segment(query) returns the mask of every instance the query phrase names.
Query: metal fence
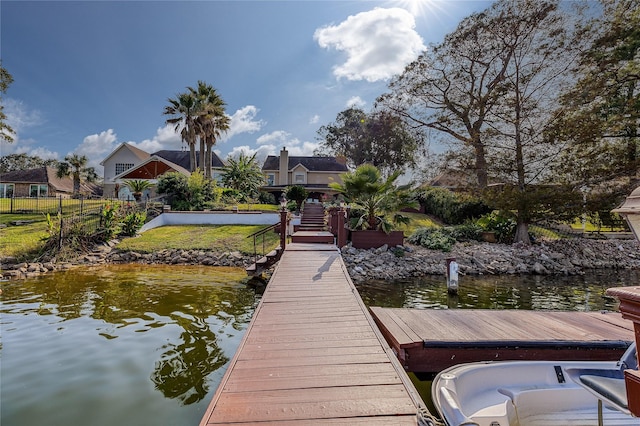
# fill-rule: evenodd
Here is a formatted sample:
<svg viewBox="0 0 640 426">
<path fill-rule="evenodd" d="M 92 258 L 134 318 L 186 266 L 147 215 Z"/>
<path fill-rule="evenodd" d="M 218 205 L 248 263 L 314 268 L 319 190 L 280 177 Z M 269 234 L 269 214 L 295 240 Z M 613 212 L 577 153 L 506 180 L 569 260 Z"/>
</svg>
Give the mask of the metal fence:
<svg viewBox="0 0 640 426">
<path fill-rule="evenodd" d="M 84 210 L 90 210 L 100 208 L 113 200 L 103 199 L 79 198 L 47 197 L 13 197 L 11 198 L 0 198 L 0 214 L 55 214 L 59 213 L 63 215 L 78 213 L 82 214 Z"/>
</svg>

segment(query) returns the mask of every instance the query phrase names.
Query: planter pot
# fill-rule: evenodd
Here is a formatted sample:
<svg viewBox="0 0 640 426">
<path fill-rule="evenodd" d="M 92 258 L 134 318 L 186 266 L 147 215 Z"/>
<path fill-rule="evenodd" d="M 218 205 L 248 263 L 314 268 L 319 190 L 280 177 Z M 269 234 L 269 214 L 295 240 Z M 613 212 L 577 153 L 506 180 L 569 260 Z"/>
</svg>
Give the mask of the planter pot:
<svg viewBox="0 0 640 426">
<path fill-rule="evenodd" d="M 378 248 L 386 244 L 390 247 L 393 247 L 399 245 L 403 245 L 404 236 L 403 231 L 392 231 L 388 234 L 387 234 L 380 230 L 360 230 L 356 231 L 351 231 L 351 235 L 352 247 L 360 249 Z"/>
<path fill-rule="evenodd" d="M 483 241 L 491 243 L 496 243 L 497 241 L 497 237 L 495 232 L 490 231 L 486 231 L 481 233 Z"/>
</svg>

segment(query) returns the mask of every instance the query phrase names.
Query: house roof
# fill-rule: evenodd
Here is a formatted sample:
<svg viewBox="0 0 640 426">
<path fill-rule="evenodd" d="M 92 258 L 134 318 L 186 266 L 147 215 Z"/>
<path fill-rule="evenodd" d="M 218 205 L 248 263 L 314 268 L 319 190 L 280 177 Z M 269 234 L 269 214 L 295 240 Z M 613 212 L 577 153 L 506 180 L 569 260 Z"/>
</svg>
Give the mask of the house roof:
<svg viewBox="0 0 640 426">
<path fill-rule="evenodd" d="M 293 170 L 297 165 L 301 165 L 311 172 L 348 172 L 348 169 L 346 165 L 336 159 L 336 157 L 320 157 L 298 156 L 289 156 L 288 161 L 288 170 Z M 269 155 L 266 159 L 262 168 L 263 171 L 279 171 L 279 156 Z"/>
<path fill-rule="evenodd" d="M 133 167 L 114 177 L 114 179 L 155 179 L 168 171 L 176 171 L 186 175 L 190 175 L 189 171 L 183 167 L 166 159 L 154 154 L 151 157 L 140 164 Z"/>
<path fill-rule="evenodd" d="M 187 170 L 190 170 L 189 151 L 167 150 L 162 150 L 156 152 L 150 155 L 163 158 Z M 221 160 L 215 152 L 212 152 L 212 162 L 211 164 L 212 168 L 221 168 L 225 166 L 224 162 Z M 196 156 L 197 166 L 200 167 L 199 160 L 199 151 L 196 151 Z"/>
<path fill-rule="evenodd" d="M 144 160 L 150 157 L 150 154 L 147 152 L 130 144 L 125 142 L 121 144 L 106 157 L 99 165 L 103 165 L 107 161 L 115 154 L 122 149 L 127 149 L 133 153 L 137 157 L 141 160 Z"/>
<path fill-rule="evenodd" d="M 73 178 L 69 176 L 62 178 L 57 178 L 57 168 L 47 166 L 43 167 L 25 170 L 16 170 L 0 174 L 0 182 L 5 183 L 38 184 L 46 184 L 52 186 L 56 191 L 71 194 L 73 193 Z M 99 194 L 99 186 L 89 182 L 81 182 L 80 192 Z"/>
</svg>

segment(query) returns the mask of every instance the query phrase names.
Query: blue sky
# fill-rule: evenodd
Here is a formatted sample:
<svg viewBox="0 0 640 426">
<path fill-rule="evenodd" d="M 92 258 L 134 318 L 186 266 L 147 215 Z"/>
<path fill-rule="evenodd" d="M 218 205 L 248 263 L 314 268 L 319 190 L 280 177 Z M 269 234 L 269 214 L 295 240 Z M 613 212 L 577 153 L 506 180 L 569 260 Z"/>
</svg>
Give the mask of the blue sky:
<svg viewBox="0 0 640 426">
<path fill-rule="evenodd" d="M 14 144 L 0 143 L 1 154 L 22 153 L 60 159 L 69 153 L 85 154 L 100 173 L 99 162 L 122 142 L 129 142 L 149 152 L 164 149 L 183 149 L 181 139 L 166 123 L 162 113 L 168 99 L 203 80 L 214 86 L 227 104 L 226 111 L 231 118 L 231 130 L 215 147 L 223 159 L 244 150 L 261 158 L 276 153 L 285 145 L 292 155 L 311 155 L 318 143 L 317 130 L 349 106 L 356 105 L 368 111 L 376 97 L 385 92 L 388 80 L 432 43 L 439 43 L 465 16 L 488 7 L 491 2 L 475 0 L 424 0 L 368 1 L 359 0 L 281 1 L 16 1 L 0 1 L 0 58 L 15 80 L 3 98 L 7 120 L 16 132 Z"/>
</svg>

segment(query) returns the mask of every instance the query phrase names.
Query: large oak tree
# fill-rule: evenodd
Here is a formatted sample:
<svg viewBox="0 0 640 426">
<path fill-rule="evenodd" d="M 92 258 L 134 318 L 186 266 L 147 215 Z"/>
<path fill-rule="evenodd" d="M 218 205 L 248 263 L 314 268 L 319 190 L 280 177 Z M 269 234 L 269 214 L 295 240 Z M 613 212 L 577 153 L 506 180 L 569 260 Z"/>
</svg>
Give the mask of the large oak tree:
<svg viewBox="0 0 640 426">
<path fill-rule="evenodd" d="M 515 212 L 518 225 L 516 241 L 529 242 L 528 225 L 537 218 L 548 215 L 559 203 L 549 198 L 550 166 L 563 147 L 548 142 L 543 132 L 556 118 L 553 113 L 557 104 L 557 95 L 571 78 L 571 64 L 578 58 L 585 40 L 575 29 L 574 21 L 580 18 L 578 11 L 563 9 L 559 1 L 499 0 L 483 12 L 474 14 L 462 21 L 458 28 L 440 44 L 432 47 L 406 69 L 403 74 L 390 83 L 391 92 L 381 97 L 380 101 L 401 115 L 416 127 L 439 130 L 449 136 L 455 151 L 463 158 L 473 158 L 473 165 L 479 189 L 487 188 L 490 177 L 503 184 L 504 191 L 492 191 L 490 195 L 496 206 Z"/>
</svg>

